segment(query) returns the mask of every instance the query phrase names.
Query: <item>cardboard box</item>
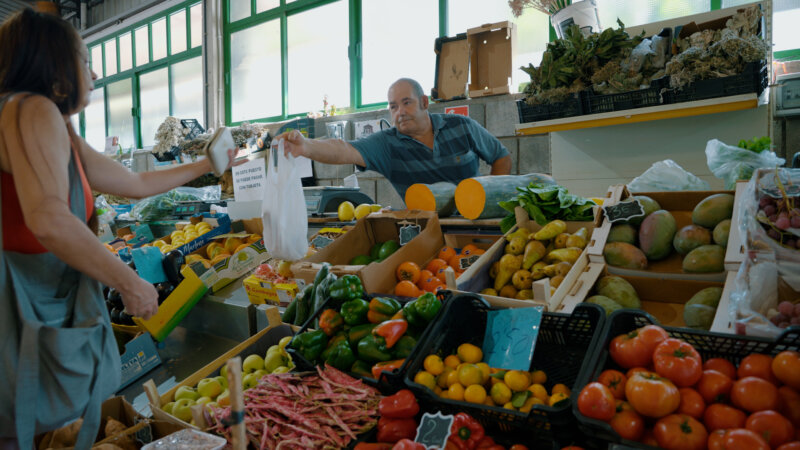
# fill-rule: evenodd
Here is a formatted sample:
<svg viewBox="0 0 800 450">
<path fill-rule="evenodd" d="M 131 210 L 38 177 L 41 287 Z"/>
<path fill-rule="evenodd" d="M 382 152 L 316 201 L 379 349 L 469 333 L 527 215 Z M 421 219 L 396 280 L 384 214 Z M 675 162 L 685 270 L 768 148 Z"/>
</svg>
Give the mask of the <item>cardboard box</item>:
<svg viewBox="0 0 800 450">
<path fill-rule="evenodd" d="M 128 244 L 136 248 L 153 241 L 154 237 L 152 230 L 147 224 L 133 225 L 116 229 L 116 237 L 123 240 L 123 245 Z M 135 237 L 125 242 L 123 237 L 128 235 L 132 235 Z"/>
<path fill-rule="evenodd" d="M 251 304 L 259 305 L 260 304 L 269 304 L 287 306 L 292 301 L 299 291 L 299 286 L 295 283 L 273 283 L 258 277 L 255 275 L 251 275 L 243 280 L 243 285 L 247 294 Z"/>
<path fill-rule="evenodd" d="M 182 386 L 190 386 L 195 387 L 201 379 L 219 375 L 222 366 L 226 364 L 229 359 L 239 356 L 244 360 L 248 355 L 256 353 L 263 356 L 271 346 L 278 344 L 281 338 L 288 336 L 299 330 L 299 327 L 282 323 L 280 313 L 276 307 L 270 307 L 265 310 L 269 325 L 259 332 L 217 358 L 179 383 L 161 396 L 155 390 L 155 385 L 151 380 L 145 383 L 145 391 L 149 400 L 151 411 L 155 419 L 190 428 L 200 429 L 198 427 L 183 421 L 162 410 L 161 406 L 174 400 L 174 396 L 178 388 Z"/>
<path fill-rule="evenodd" d="M 231 231 L 231 222 L 228 214 L 220 214 L 202 213 L 202 219 L 196 216 L 191 218 L 191 223 L 195 224 L 201 222 L 207 222 L 211 227 L 210 231 L 188 242 L 181 246 L 175 249 L 179 250 L 185 255 L 192 253 L 203 247 L 215 238 Z M 171 237 L 168 235 L 161 238 L 160 239 L 171 245 Z M 184 227 L 181 224 L 181 229 Z"/>
<path fill-rule="evenodd" d="M 452 37 L 440 37 L 435 40 L 436 65 L 434 86 L 431 90 L 431 99 L 438 101 L 465 99 L 469 80 L 469 50 L 466 32 Z"/>
<path fill-rule="evenodd" d="M 386 293 L 392 291 L 396 283 L 395 268 L 404 261 L 415 261 L 428 256 L 433 248 L 441 248 L 443 237 L 436 212 L 426 211 L 402 211 L 371 214 L 358 220 L 354 228 L 321 250 L 292 264 L 291 269 L 295 276 L 307 283 L 312 282 L 323 262 L 328 262 L 332 265 L 331 272 L 337 275 L 353 274 L 359 276 L 367 293 Z M 398 239 L 398 231 L 403 221 L 422 226 L 421 232 L 409 242 L 383 261 L 359 266 L 347 265 L 355 255 L 369 254 L 370 249 L 375 243 Z"/>
<path fill-rule="evenodd" d="M 737 334 L 734 322 L 731 319 L 731 294 L 735 286 L 735 283 L 737 272 L 733 272 L 729 271 L 726 278 L 723 293 L 717 308 L 717 313 L 716 315 L 710 331 L 720 333 Z"/>
<path fill-rule="evenodd" d="M 648 267 L 644 270 L 630 269 L 612 266 L 608 266 L 608 271 L 614 274 L 645 277 L 656 277 L 666 279 L 724 282 L 726 275 L 726 270 L 738 270 L 738 265 L 726 251 L 725 261 L 731 259 L 731 263 L 722 272 L 702 274 L 684 273 L 682 267 L 683 256 L 673 250 L 668 257 L 659 261 L 648 261 Z M 662 209 L 669 211 L 675 219 L 678 230 L 687 225 L 692 224 L 691 216 L 695 206 L 710 195 L 725 193 L 735 195 L 735 191 L 688 191 L 631 193 L 626 189 L 622 197 L 622 201 L 632 195 L 640 195 L 649 197 L 658 202 Z M 602 225 L 603 233 L 593 234 L 593 239 L 604 246 L 610 230 L 610 226 L 605 225 L 609 222 L 602 216 Z M 592 262 L 605 263 L 605 259 L 602 254 L 602 245 L 599 252 L 592 252 L 590 256 Z M 731 230 L 738 229 L 738 222 L 735 212 L 732 217 Z M 728 248 L 732 249 L 732 243 L 729 236 Z M 734 203 L 734 211 L 739 200 L 737 197 Z M 731 251 L 732 256 L 737 251 Z"/>
<path fill-rule="evenodd" d="M 467 31 L 467 37 L 469 50 L 470 72 L 469 97 L 474 98 L 484 96 L 506 94 L 510 93 L 510 87 L 512 71 L 512 57 L 516 36 L 514 24 L 509 21 L 505 21 L 472 28 Z"/>
<path fill-rule="evenodd" d="M 142 333 L 125 344 L 125 351 L 121 356 L 121 383 L 118 390 L 125 388 L 133 382 L 141 377 L 154 368 L 161 364 L 161 360 L 158 354 L 151 335 L 148 333 Z"/>
</svg>

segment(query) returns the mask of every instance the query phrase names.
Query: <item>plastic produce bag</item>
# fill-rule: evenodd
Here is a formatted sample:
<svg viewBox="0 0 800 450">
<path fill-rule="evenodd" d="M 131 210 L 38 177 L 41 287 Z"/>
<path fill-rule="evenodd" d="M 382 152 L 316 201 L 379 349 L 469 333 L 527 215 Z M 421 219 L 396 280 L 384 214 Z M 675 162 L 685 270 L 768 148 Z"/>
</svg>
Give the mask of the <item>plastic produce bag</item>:
<svg viewBox="0 0 800 450">
<path fill-rule="evenodd" d="M 308 220 L 301 180 L 294 156 L 284 157 L 283 138 L 277 144 L 276 150 L 274 141 L 267 159 L 267 173 L 264 196 L 262 204 L 263 237 L 265 246 L 271 257 L 291 261 L 295 261 L 304 257 L 308 249 L 307 233 L 308 229 Z"/>
<path fill-rule="evenodd" d="M 629 191 L 636 192 L 675 191 L 694 190 L 701 191 L 710 189 L 710 185 L 705 181 L 690 173 L 673 161 L 668 159 L 663 161 L 656 162 L 640 176 L 633 179 L 628 185 Z"/>
<path fill-rule="evenodd" d="M 111 205 L 107 201 L 103 195 L 98 195 L 100 196 L 96 197 L 94 205 L 98 219 L 99 224 L 102 225 L 109 224 L 114 221 L 114 219 L 117 215 L 117 213 Z"/>
<path fill-rule="evenodd" d="M 786 161 L 778 156 L 772 151 L 763 151 L 759 153 L 738 147 L 728 145 L 716 139 L 709 140 L 706 147 L 707 165 L 713 174 L 725 182 L 725 189 L 734 190 L 737 180 L 746 180 L 750 179 L 755 169 L 764 168 L 768 169 L 783 165 Z"/>
<path fill-rule="evenodd" d="M 800 229 L 790 228 L 782 232 L 782 236 L 777 235 L 780 231 L 771 225 L 764 212 L 767 204 L 772 203 L 762 199 L 769 196 L 776 202 L 785 200 L 779 186 L 790 194 L 796 190 L 793 186 L 800 185 L 800 170 L 785 169 L 771 170 L 764 169 L 756 171 L 741 196 L 737 219 L 744 246 L 746 257 L 737 274 L 728 313 L 738 332 L 750 335 L 776 337 L 784 330 L 776 325 L 791 321 L 791 317 L 778 317 L 778 304 L 782 301 L 794 302 L 800 298 L 800 251 L 797 247 L 797 242 L 800 238 Z M 800 207 L 800 197 L 793 196 L 793 202 Z"/>
<path fill-rule="evenodd" d="M 179 187 L 171 190 L 165 193 L 143 199 L 138 202 L 132 209 L 130 214 L 133 219 L 144 222 L 158 220 L 172 214 L 174 208 L 178 202 L 191 201 L 198 201 L 211 202 L 220 200 L 221 192 L 220 184 L 201 188 Z"/>
</svg>

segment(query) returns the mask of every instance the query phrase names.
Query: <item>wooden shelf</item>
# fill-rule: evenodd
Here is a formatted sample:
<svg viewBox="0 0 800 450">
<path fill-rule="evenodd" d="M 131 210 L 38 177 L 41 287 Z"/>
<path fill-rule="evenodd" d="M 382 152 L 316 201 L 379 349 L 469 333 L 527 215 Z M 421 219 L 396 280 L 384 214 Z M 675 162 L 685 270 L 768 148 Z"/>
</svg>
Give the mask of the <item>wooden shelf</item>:
<svg viewBox="0 0 800 450">
<path fill-rule="evenodd" d="M 748 94 L 682 103 L 611 112 L 520 124 L 516 126 L 516 135 L 529 135 L 571 130 L 600 127 L 641 122 L 685 117 L 758 108 L 758 98 L 756 93 Z"/>
</svg>

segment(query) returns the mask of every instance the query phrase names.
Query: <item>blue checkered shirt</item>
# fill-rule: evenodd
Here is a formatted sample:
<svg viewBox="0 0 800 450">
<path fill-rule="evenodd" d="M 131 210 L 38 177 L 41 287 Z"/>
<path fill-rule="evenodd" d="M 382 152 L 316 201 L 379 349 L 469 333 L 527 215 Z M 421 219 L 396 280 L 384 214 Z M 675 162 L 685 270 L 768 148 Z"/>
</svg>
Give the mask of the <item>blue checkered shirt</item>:
<svg viewBox="0 0 800 450">
<path fill-rule="evenodd" d="M 395 128 L 375 133 L 364 138 L 348 142 L 359 151 L 365 161 L 367 170 L 372 170 L 380 173 L 388 179 L 402 198 L 410 185 L 417 183 L 427 184 L 444 181 L 456 184 L 465 179 L 479 175 L 479 158 L 490 164 L 510 153 L 494 136 L 472 119 L 461 115 L 430 113 L 434 137 L 434 146 L 432 150 L 419 141 L 401 133 Z"/>
</svg>

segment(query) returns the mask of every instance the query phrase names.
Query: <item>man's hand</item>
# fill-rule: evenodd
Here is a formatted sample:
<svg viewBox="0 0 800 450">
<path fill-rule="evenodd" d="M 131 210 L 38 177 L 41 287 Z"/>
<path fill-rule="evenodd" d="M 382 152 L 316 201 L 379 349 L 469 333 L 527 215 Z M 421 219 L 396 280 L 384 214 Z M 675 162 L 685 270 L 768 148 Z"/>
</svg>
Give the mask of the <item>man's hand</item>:
<svg viewBox="0 0 800 450">
<path fill-rule="evenodd" d="M 284 140 L 284 156 L 288 156 L 290 154 L 295 157 L 304 156 L 308 157 L 307 140 L 298 130 L 292 130 L 280 134 L 272 139 L 275 141 L 282 139 Z"/>
<path fill-rule="evenodd" d="M 507 155 L 496 160 L 491 166 L 491 175 L 507 175 L 511 173 L 512 162 L 510 157 L 511 156 Z"/>
</svg>

